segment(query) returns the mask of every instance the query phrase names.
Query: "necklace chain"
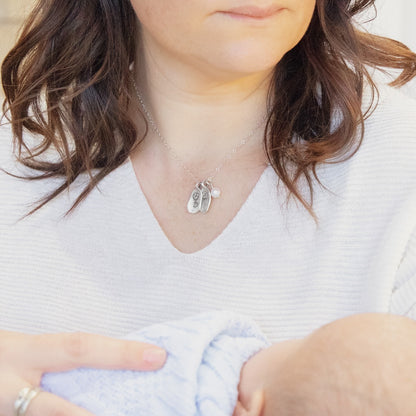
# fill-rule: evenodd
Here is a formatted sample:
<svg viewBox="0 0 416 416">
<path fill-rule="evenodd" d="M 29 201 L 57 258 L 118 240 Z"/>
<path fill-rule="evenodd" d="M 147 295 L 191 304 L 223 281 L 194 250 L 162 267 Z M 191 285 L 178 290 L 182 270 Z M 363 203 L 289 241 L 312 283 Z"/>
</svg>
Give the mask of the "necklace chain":
<svg viewBox="0 0 416 416">
<path fill-rule="evenodd" d="M 155 123 L 152 116 L 147 108 L 141 95 L 134 79 L 133 78 L 133 83 L 136 94 L 139 101 L 154 131 L 162 141 L 163 145 L 167 148 L 171 155 L 181 166 L 191 176 L 195 182 L 199 182 L 197 177 L 178 155 L 175 151 L 169 144 L 165 138 L 163 137 Z M 221 169 L 226 161 L 230 160 L 238 151 L 242 147 L 249 142 L 256 132 L 264 123 L 267 117 L 267 113 L 251 132 L 251 133 L 242 139 L 239 144 L 238 144 L 225 155 L 221 162 L 214 170 L 212 175 L 209 175 L 207 181 L 211 182 Z"/>
<path fill-rule="evenodd" d="M 221 194 L 220 189 L 215 187 L 212 182 L 214 177 L 219 173 L 226 161 L 231 159 L 237 152 L 244 145 L 253 137 L 255 133 L 264 123 L 267 117 L 267 113 L 251 132 L 251 133 L 242 139 L 238 145 L 237 145 L 226 154 L 219 165 L 215 169 L 212 174 L 205 180 L 200 181 L 188 166 L 183 161 L 169 144 L 160 132 L 154 121 L 152 116 L 146 106 L 135 81 L 133 77 L 132 78 L 133 85 L 138 99 L 145 114 L 153 129 L 174 160 L 191 176 L 196 183 L 188 201 L 187 208 L 188 212 L 192 214 L 201 213 L 207 213 L 211 204 L 212 198 L 218 198 Z"/>
</svg>

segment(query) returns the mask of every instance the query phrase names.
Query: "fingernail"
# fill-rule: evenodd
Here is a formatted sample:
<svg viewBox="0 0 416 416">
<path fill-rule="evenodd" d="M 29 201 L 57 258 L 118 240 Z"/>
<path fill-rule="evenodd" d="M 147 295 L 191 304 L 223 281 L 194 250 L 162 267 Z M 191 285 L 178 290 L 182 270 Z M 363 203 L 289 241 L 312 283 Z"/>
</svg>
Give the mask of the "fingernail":
<svg viewBox="0 0 416 416">
<path fill-rule="evenodd" d="M 166 351 L 162 349 L 153 348 L 149 349 L 148 349 L 143 352 L 143 360 L 147 363 L 153 366 L 160 366 L 165 362 L 166 358 Z"/>
</svg>

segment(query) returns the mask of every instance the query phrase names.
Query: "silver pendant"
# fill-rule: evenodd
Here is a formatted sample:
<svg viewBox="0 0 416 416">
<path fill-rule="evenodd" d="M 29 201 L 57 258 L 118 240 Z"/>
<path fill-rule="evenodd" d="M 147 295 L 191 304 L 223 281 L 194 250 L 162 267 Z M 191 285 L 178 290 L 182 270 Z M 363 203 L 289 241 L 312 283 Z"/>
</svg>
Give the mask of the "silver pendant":
<svg viewBox="0 0 416 416">
<path fill-rule="evenodd" d="M 199 184 L 198 183 L 192 192 L 188 202 L 187 209 L 189 213 L 194 214 L 199 212 L 200 211 L 201 191 L 199 188 Z"/>
<path fill-rule="evenodd" d="M 200 211 L 200 212 L 205 214 L 209 210 L 211 203 L 212 198 L 211 197 L 211 192 L 209 188 L 204 184 L 206 183 L 200 183 L 201 194 Z"/>
<path fill-rule="evenodd" d="M 203 213 L 207 213 L 211 205 L 212 198 L 218 198 L 221 193 L 219 189 L 212 186 L 211 181 L 208 180 L 197 183 L 191 194 L 187 205 L 187 209 L 189 213 L 194 214 L 199 212 Z"/>
</svg>

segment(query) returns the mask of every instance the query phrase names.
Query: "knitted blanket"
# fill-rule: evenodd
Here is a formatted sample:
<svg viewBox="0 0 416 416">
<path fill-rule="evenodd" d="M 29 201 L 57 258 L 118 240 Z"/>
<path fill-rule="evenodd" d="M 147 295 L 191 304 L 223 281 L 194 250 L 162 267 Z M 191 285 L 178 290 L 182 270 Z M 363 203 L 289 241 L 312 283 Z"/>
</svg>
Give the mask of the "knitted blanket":
<svg viewBox="0 0 416 416">
<path fill-rule="evenodd" d="M 97 416 L 231 416 L 236 405 L 241 368 L 247 360 L 261 349 L 271 345 L 253 320 L 244 316 L 225 311 L 215 311 L 203 313 L 183 320 L 156 324 L 127 335 L 123 339 L 147 342 L 164 348 L 168 353 L 165 365 L 162 369 L 150 372 L 123 370 L 105 370 L 84 368 L 58 373 L 45 373 L 42 379 L 41 388 L 62 397 L 88 410 Z"/>
</svg>

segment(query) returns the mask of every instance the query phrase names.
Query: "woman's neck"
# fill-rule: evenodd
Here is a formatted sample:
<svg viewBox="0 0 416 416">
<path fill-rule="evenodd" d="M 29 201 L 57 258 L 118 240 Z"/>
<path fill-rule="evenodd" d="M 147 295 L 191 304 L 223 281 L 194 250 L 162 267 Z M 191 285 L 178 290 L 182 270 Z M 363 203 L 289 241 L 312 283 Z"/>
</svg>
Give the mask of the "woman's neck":
<svg viewBox="0 0 416 416">
<path fill-rule="evenodd" d="M 207 70 L 203 73 L 185 62 L 176 60 L 162 52 L 149 40 L 149 45 L 138 51 L 139 61 L 136 71 L 135 79 L 145 103 L 161 133 L 174 151 L 186 163 L 199 163 L 204 160 L 219 160 L 251 133 L 267 113 L 267 96 L 271 73 L 239 74 L 226 74 Z M 261 146 L 265 121 L 245 146 L 245 151 Z M 145 146 L 161 146 L 160 140 L 150 140 Z M 149 130 L 149 138 L 156 135 Z M 133 110 L 137 119 L 137 110 Z"/>
</svg>

